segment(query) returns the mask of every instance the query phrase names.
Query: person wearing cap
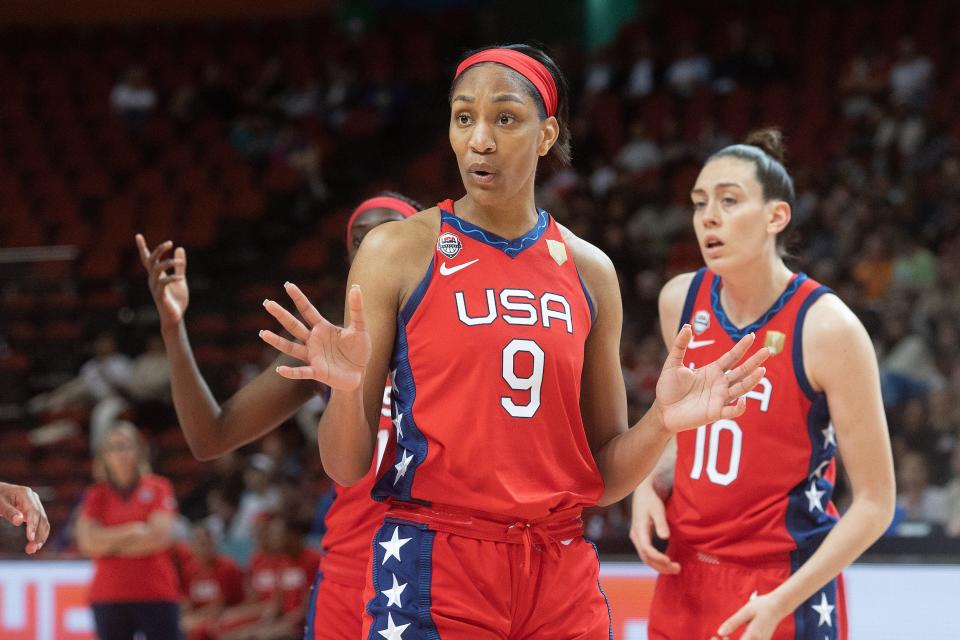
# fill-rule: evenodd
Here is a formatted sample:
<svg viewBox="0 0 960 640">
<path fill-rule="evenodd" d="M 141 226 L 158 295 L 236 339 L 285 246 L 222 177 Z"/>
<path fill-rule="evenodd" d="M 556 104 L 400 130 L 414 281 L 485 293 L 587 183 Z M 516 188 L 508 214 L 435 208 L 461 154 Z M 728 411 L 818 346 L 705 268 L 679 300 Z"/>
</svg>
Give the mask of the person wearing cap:
<svg viewBox="0 0 960 640">
<path fill-rule="evenodd" d="M 180 584 L 172 552 L 174 523 L 177 507 L 171 482 L 151 473 L 145 444 L 139 431 L 130 423 L 122 422 L 116 424 L 102 435 L 94 461 L 94 477 L 99 481 L 85 490 L 76 527 L 76 540 L 79 550 L 93 559 L 94 571 L 89 593 L 97 634 L 101 640 L 132 640 L 139 631 L 148 640 L 175 640 L 182 637 L 179 621 Z"/>
<path fill-rule="evenodd" d="M 270 457 L 262 453 L 256 453 L 251 456 L 244 474 L 244 480 L 245 488 L 240 497 L 237 512 L 231 523 L 226 536 L 233 541 L 252 541 L 254 523 L 261 514 L 275 512 L 279 506 L 280 498 L 279 488 L 273 483 L 275 464 Z"/>
<path fill-rule="evenodd" d="M 760 380 L 766 349 L 737 366 L 753 341 L 749 336 L 718 360 L 692 371 L 680 364 L 692 331 L 680 331 L 659 380 L 656 404 L 638 424 L 628 430 L 626 394 L 619 359 L 622 310 L 616 272 L 607 256 L 563 227 L 535 204 L 535 179 L 541 164 L 564 165 L 570 160 L 567 85 L 555 62 L 538 48 L 514 44 L 469 53 L 458 66 L 450 91 L 449 137 L 466 194 L 367 235 L 350 269 L 344 329 L 329 324 L 295 285 L 286 285 L 303 321 L 270 302 L 267 309 L 294 340 L 264 330 L 262 339 L 301 363 L 277 369 L 286 378 L 324 382 L 333 390 L 317 429 L 321 458 L 335 481 L 350 485 L 366 475 L 375 446 L 383 379 L 392 370 L 396 441 L 390 441 L 372 494 L 390 506 L 373 540 L 362 638 L 522 639 L 531 638 L 607 640 L 612 634 L 608 605 L 598 583 L 599 563 L 595 549 L 583 536 L 582 509 L 621 500 L 643 479 L 674 432 L 743 412 L 742 395 Z"/>
<path fill-rule="evenodd" d="M 215 458 L 263 436 L 293 415 L 317 393 L 317 385 L 310 381 L 290 381 L 275 374 L 274 367 L 294 363 L 293 359 L 283 356 L 221 405 L 213 397 L 195 362 L 184 321 L 184 315 L 189 303 L 189 291 L 186 279 L 186 251 L 178 246 L 170 259 L 171 242 L 165 242 L 150 250 L 141 234 L 135 239 L 143 264 L 147 270 L 150 289 L 160 314 L 162 334 L 170 362 L 173 399 L 181 427 L 193 454 L 202 461 Z M 323 539 L 323 555 L 312 590 L 305 638 L 317 640 L 356 640 L 361 630 L 362 597 L 373 534 L 382 521 L 387 505 L 371 500 L 370 493 L 376 475 L 369 464 L 367 478 L 351 487 L 334 485 L 335 498 L 325 517 L 326 534 Z M 351 213 L 346 229 L 346 245 L 348 260 L 352 261 L 365 235 L 375 227 L 410 217 L 424 207 L 399 193 L 383 192 L 360 203 Z M 393 430 L 390 414 L 390 383 L 389 379 L 381 391 L 379 438 L 381 452 Z"/>
</svg>

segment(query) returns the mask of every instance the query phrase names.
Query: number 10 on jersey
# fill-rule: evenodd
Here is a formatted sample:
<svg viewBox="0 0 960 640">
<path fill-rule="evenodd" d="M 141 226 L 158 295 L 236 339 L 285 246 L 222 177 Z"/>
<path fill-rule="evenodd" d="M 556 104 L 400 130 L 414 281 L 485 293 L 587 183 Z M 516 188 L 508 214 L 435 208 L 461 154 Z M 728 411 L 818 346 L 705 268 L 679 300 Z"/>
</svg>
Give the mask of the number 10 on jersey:
<svg viewBox="0 0 960 640">
<path fill-rule="evenodd" d="M 534 416 L 540 407 L 545 355 L 540 346 L 532 340 L 522 339 L 513 339 L 504 348 L 502 354 L 502 377 L 511 390 L 529 392 L 529 400 L 523 404 L 518 404 L 512 396 L 501 396 L 501 404 L 510 416 L 521 418 L 530 418 Z M 516 359 L 519 354 L 529 354 L 532 358 L 532 366 L 531 375 L 527 377 L 518 376 L 516 372 Z"/>
<path fill-rule="evenodd" d="M 716 484 L 726 486 L 732 483 L 738 476 L 742 447 L 742 431 L 737 422 L 729 419 L 721 419 L 708 426 L 699 426 L 696 433 L 696 442 L 695 457 L 690 476 L 694 480 L 700 479 L 704 466 L 705 449 L 707 449 L 706 469 L 709 481 Z M 721 436 L 725 432 L 729 432 L 731 440 L 730 451 L 730 458 L 725 472 L 719 471 L 717 461 Z M 709 430 L 709 447 L 707 447 L 707 434 Z"/>
</svg>

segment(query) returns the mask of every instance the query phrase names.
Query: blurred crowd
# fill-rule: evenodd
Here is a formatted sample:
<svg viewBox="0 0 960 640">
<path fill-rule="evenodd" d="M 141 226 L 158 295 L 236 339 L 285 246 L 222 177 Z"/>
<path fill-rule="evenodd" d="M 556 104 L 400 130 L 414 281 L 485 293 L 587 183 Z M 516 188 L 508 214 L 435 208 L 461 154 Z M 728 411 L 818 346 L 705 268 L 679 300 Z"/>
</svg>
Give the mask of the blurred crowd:
<svg viewBox="0 0 960 640">
<path fill-rule="evenodd" d="M 732 10 L 716 20 L 684 18 L 683 7 L 662 7 L 622 28 L 617 40 L 590 53 L 562 44 L 552 48 L 572 87 L 573 165 L 539 178 L 538 205 L 612 257 L 620 276 L 626 314 L 621 353 L 632 419 L 652 402 L 664 353 L 657 325 L 657 294 L 667 278 L 702 265 L 692 230 L 688 191 L 708 154 L 739 139 L 753 126 L 776 125 L 785 130 L 797 195 L 789 244 L 790 264 L 833 288 L 863 321 L 875 343 L 898 475 L 898 512 L 891 534 L 960 536 L 960 135 L 949 107 L 960 94 L 960 71 L 952 63 L 960 15 L 948 2 L 927 2 L 936 19 L 907 26 L 896 17 L 905 3 L 889 2 L 868 27 L 840 39 L 873 5 L 853 2 L 839 18 L 822 2 L 805 13 Z M 206 371 L 214 371 L 217 395 L 227 395 L 272 357 L 254 344 L 259 300 L 288 278 L 301 278 L 329 318 L 339 317 L 345 272 L 342 227 L 351 204 L 385 186 L 430 203 L 462 192 L 446 139 L 446 93 L 452 66 L 464 45 L 484 43 L 475 21 L 459 13 L 451 16 L 356 18 L 217 30 L 220 46 L 190 46 L 204 39 L 185 36 L 187 52 L 174 75 L 131 52 L 102 100 L 133 145 L 158 145 L 153 131 L 162 124 L 178 143 L 212 130 L 229 171 L 242 173 L 258 210 L 221 222 L 212 242 L 193 244 L 189 222 L 166 229 L 192 253 L 189 278 L 199 313 L 186 319 L 199 350 L 216 323 L 200 328 L 195 319 L 246 313 L 254 319 L 230 330 L 249 332 L 197 355 Z M 303 533 L 314 543 L 321 536 L 326 490 L 310 431 L 323 402 L 270 437 L 213 463 L 190 465 L 177 438 L 161 344 L 149 336 L 152 307 L 143 274 L 128 265 L 113 273 L 136 320 L 121 325 L 111 316 L 90 333 L 94 356 L 60 386 L 48 385 L 25 399 L 35 445 L 81 434 L 93 445 L 111 420 L 133 418 L 151 434 L 159 469 L 177 485 L 185 540 L 193 522 L 193 576 L 215 574 L 214 543 L 249 564 L 246 596 L 233 586 L 212 600 L 202 578 L 187 582 L 190 615 L 200 620 L 205 607 L 262 603 L 279 567 L 301 562 Z M 588 535 L 596 539 L 625 539 L 630 520 L 623 503 L 588 514 Z M 124 354 L 116 338 L 145 347 L 135 360 Z M 274 594 L 270 611 L 294 611 L 285 598 Z M 449 38 L 429 37 L 440 21 Z M 840 481 L 840 509 L 850 494 Z M 71 549 L 69 535 L 60 536 L 60 549 Z M 179 446 L 177 457 L 164 456 L 168 446 Z M 270 565 L 270 554 L 288 558 Z"/>
</svg>

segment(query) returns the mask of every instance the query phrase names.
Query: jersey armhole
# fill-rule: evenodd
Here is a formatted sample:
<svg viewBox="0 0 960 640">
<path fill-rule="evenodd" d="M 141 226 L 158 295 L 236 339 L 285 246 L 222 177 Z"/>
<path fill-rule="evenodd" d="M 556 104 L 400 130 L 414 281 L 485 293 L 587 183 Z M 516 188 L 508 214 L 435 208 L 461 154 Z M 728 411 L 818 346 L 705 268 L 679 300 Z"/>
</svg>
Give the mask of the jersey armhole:
<svg viewBox="0 0 960 640">
<path fill-rule="evenodd" d="M 596 312 L 594 303 L 586 285 L 578 269 L 577 274 L 585 298 L 589 308 L 591 321 L 591 325 L 595 322 L 596 316 Z"/>
<path fill-rule="evenodd" d="M 398 319 L 406 325 L 410 320 L 422 301 L 430 284 L 434 267 L 434 260 L 431 260 L 428 265 L 424 276 L 418 284 L 398 315 Z"/>
<path fill-rule="evenodd" d="M 689 286 L 677 329 L 678 333 L 688 321 L 692 312 L 702 282 L 706 274 L 706 267 L 701 267 L 696 273 Z"/>
<path fill-rule="evenodd" d="M 803 353 L 803 327 L 806 315 L 812 305 L 824 294 L 834 293 L 829 287 L 822 285 L 812 291 L 802 303 L 798 311 L 794 326 L 794 335 L 792 359 L 795 376 L 801 389 L 810 400 L 816 400 L 820 394 L 814 389 L 807 376 L 805 371 Z"/>
</svg>

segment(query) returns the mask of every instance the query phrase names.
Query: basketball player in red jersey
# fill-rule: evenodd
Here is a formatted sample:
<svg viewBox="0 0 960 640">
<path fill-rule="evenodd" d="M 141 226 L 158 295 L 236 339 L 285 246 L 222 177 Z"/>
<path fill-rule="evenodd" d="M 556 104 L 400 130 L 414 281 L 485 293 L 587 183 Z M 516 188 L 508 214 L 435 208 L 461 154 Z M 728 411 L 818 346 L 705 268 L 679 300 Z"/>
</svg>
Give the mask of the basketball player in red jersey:
<svg viewBox="0 0 960 640">
<path fill-rule="evenodd" d="M 285 381 L 269 369 L 242 388 L 221 406 L 216 402 L 195 363 L 183 319 L 189 300 L 189 292 L 186 281 L 186 253 L 182 247 L 177 248 L 172 259 L 165 259 L 173 245 L 167 241 L 150 252 L 142 235 L 136 237 L 141 259 L 149 274 L 150 289 L 161 317 L 162 333 L 171 367 L 171 379 L 174 402 L 181 427 L 194 456 L 207 461 L 265 435 L 291 416 L 317 392 L 314 383 Z M 306 638 L 317 640 L 356 640 L 361 630 L 362 593 L 366 579 L 370 541 L 386 510 L 385 506 L 369 498 L 376 474 L 368 467 L 367 478 L 351 488 L 335 486 L 336 498 L 326 516 L 327 531 L 323 541 L 324 554 L 308 608 Z M 365 235 L 378 224 L 411 216 L 422 207 L 416 202 L 394 193 L 386 193 L 364 201 L 353 211 L 347 226 L 346 241 L 351 261 Z M 384 389 L 378 440 L 381 457 L 391 428 L 389 386 Z M 291 364 L 287 358 L 281 357 L 274 365 Z"/>
<path fill-rule="evenodd" d="M 664 339 L 669 346 L 675 326 L 692 323 L 694 333 L 683 362 L 696 368 L 723 353 L 745 333 L 752 332 L 777 354 L 767 362 L 765 378 L 747 396 L 747 410 L 740 418 L 715 420 L 676 437 L 675 467 L 671 470 L 670 458 L 635 491 L 632 537 L 644 562 L 660 572 L 651 611 L 650 639 L 702 639 L 727 636 L 753 640 L 830 640 L 846 638 L 842 586 L 836 576 L 882 534 L 891 521 L 895 499 L 893 468 L 875 358 L 870 339 L 855 315 L 827 288 L 786 266 L 778 250 L 781 234 L 790 222 L 795 187 L 783 165 L 779 131 L 766 130 L 750 135 L 746 144 L 726 147 L 706 162 L 692 191 L 694 226 L 706 268 L 671 279 L 660 294 L 660 314 Z M 831 501 L 836 472 L 835 454 L 841 452 L 853 492 L 853 503 L 841 520 Z M 665 555 L 651 546 L 651 529 L 670 541 Z"/>
<path fill-rule="evenodd" d="M 265 341 L 306 364 L 277 369 L 285 378 L 322 380 L 334 389 L 318 428 L 321 457 L 332 476 L 346 485 L 359 480 L 371 455 L 384 375 L 392 371 L 397 439 L 387 451 L 373 494 L 388 501 L 389 511 L 373 542 L 363 638 L 473 640 L 516 638 L 605 639 L 611 635 L 608 605 L 598 585 L 599 565 L 595 550 L 583 537 L 582 507 L 613 502 L 627 495 L 651 468 L 672 432 L 713 420 L 738 416 L 745 406 L 739 396 L 753 388 L 763 375 L 764 349 L 736 368 L 752 342 L 749 336 L 712 364 L 692 372 L 680 364 L 691 330 L 681 330 L 659 381 L 657 406 L 629 431 L 619 357 L 622 310 L 615 270 L 606 255 L 561 227 L 534 203 L 534 181 L 540 157 L 565 162 L 570 158 L 566 84 L 552 60 L 537 48 L 517 45 L 480 51 L 461 61 L 451 89 L 449 135 L 467 195 L 370 232 L 350 270 L 346 330 L 330 326 L 293 284 L 286 287 L 310 329 L 273 302 L 266 307 L 295 338 L 295 343 L 263 331 Z"/>
</svg>

